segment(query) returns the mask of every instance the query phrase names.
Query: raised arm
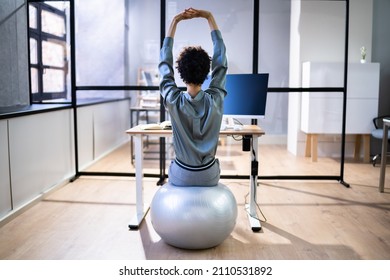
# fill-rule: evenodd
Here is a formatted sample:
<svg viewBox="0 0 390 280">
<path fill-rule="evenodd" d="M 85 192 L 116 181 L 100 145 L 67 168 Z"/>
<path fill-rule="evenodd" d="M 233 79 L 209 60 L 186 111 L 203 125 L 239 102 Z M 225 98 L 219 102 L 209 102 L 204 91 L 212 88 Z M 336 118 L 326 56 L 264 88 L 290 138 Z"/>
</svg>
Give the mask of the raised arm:
<svg viewBox="0 0 390 280">
<path fill-rule="evenodd" d="M 176 15 L 172 20 L 166 35 L 166 37 L 169 37 L 174 38 L 176 31 L 177 24 L 181 21 L 186 19 L 190 19 L 191 18 L 187 12 L 187 10 L 185 10 L 185 11 Z"/>
</svg>

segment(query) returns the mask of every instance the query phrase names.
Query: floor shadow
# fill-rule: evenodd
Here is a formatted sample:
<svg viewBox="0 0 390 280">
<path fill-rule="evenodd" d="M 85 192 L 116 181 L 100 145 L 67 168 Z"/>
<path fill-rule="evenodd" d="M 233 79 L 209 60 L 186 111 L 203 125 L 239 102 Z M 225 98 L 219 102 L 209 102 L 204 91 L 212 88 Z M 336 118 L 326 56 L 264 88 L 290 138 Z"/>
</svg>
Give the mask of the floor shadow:
<svg viewBox="0 0 390 280">
<path fill-rule="evenodd" d="M 140 233 L 145 253 L 146 260 L 243 260 L 252 259 L 275 260 L 357 260 L 362 258 L 350 247 L 343 245 L 315 244 L 309 242 L 299 237 L 269 223 L 262 223 L 263 231 L 256 233 L 240 228 L 236 228 L 234 232 L 222 243 L 214 248 L 199 250 L 189 250 L 177 248 L 170 245 L 159 239 L 154 242 L 151 237 L 154 232 L 149 223 L 143 223 L 140 229 Z M 281 243 L 271 243 L 264 241 L 263 234 L 272 234 L 289 241 Z"/>
<path fill-rule="evenodd" d="M 390 202 L 384 202 L 380 203 L 376 202 L 368 202 L 360 201 L 338 197 L 322 194 L 316 192 L 312 192 L 304 190 L 291 188 L 292 187 L 278 186 L 273 184 L 267 183 L 260 183 L 264 186 L 281 189 L 288 191 L 297 192 L 304 194 L 323 198 L 327 198 L 335 201 L 331 203 L 324 203 L 326 206 L 333 205 L 337 206 L 341 205 L 346 205 L 353 206 L 351 205 L 368 207 L 387 211 L 390 210 Z M 297 205 L 295 206 L 304 205 L 321 205 L 321 203 L 313 202 L 313 204 L 308 203 L 302 204 L 294 202 L 287 204 L 289 203 L 283 205 Z M 282 205 L 278 204 L 272 203 L 271 205 Z M 266 203 L 261 205 L 267 205 Z"/>
</svg>

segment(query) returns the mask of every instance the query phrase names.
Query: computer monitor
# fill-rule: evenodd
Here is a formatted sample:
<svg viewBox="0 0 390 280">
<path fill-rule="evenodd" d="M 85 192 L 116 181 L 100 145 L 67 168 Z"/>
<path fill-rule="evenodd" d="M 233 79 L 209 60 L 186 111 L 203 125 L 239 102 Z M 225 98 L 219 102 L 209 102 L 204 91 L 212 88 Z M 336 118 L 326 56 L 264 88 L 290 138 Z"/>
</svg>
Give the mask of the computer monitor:
<svg viewBox="0 0 390 280">
<path fill-rule="evenodd" d="M 227 95 L 224 102 L 224 116 L 228 118 L 244 118 L 253 119 L 264 118 L 265 114 L 269 73 L 262 73 L 260 74 L 228 74 L 226 78 L 226 85 Z M 210 82 L 210 78 L 208 78 L 201 88 L 206 89 Z"/>
<path fill-rule="evenodd" d="M 264 118 L 265 114 L 268 85 L 268 78 L 269 74 L 228 74 L 226 80 L 226 85 L 227 95 L 224 102 L 224 115 L 228 117 L 237 118 L 248 118 L 252 119 L 259 118 Z"/>
</svg>

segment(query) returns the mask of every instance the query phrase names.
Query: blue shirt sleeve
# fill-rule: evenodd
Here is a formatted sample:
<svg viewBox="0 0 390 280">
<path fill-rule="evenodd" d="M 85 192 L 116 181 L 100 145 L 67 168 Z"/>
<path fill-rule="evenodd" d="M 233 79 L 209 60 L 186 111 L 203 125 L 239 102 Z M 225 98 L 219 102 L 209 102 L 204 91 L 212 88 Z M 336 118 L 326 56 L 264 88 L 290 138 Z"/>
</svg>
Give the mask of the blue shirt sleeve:
<svg viewBox="0 0 390 280">
<path fill-rule="evenodd" d="M 165 101 L 168 96 L 176 92 L 176 95 L 180 94 L 180 91 L 175 83 L 173 65 L 173 56 L 172 52 L 173 44 L 174 39 L 170 37 L 166 37 L 163 42 L 163 45 L 160 52 L 160 58 L 159 71 L 161 76 L 160 87 L 160 94 L 162 95 L 165 105 Z"/>
<path fill-rule="evenodd" d="M 212 94 L 216 92 L 221 92 L 225 95 L 227 94 L 225 89 L 227 69 L 228 69 L 227 59 L 226 52 L 226 47 L 222 38 L 221 32 L 218 30 L 214 30 L 211 34 L 212 39 L 213 43 L 213 54 L 211 68 L 212 69 L 211 80 L 209 87 L 209 90 L 205 90 Z"/>
</svg>

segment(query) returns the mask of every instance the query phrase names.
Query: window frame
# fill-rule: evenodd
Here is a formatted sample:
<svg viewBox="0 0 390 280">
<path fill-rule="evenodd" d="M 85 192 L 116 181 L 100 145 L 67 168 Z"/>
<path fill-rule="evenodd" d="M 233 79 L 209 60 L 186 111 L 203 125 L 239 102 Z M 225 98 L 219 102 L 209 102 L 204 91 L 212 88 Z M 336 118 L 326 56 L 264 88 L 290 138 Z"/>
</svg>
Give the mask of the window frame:
<svg viewBox="0 0 390 280">
<path fill-rule="evenodd" d="M 28 1 L 28 17 L 29 15 L 30 7 L 34 7 L 36 10 L 36 28 L 30 27 L 30 17 L 28 20 L 28 45 L 30 81 L 30 103 L 33 104 L 45 102 L 46 103 L 56 99 L 67 99 L 68 89 L 66 76 L 68 72 L 69 59 L 66 55 L 67 35 L 67 16 L 65 11 L 62 11 L 50 5 L 45 3 L 47 1 Z M 43 41 L 52 42 L 63 46 L 65 60 L 62 66 L 47 65 L 43 63 Z M 65 28 L 63 36 L 60 36 L 42 31 L 42 11 L 46 11 L 62 18 Z M 57 91 L 44 91 L 44 74 L 47 69 L 50 69 L 63 71 L 63 91 L 55 92 Z M 36 41 L 37 57 L 36 63 L 31 63 L 31 46 L 30 39 L 34 39 Z M 37 85 L 38 91 L 33 93 L 31 79 L 32 69 L 36 69 L 37 73 Z"/>
</svg>

